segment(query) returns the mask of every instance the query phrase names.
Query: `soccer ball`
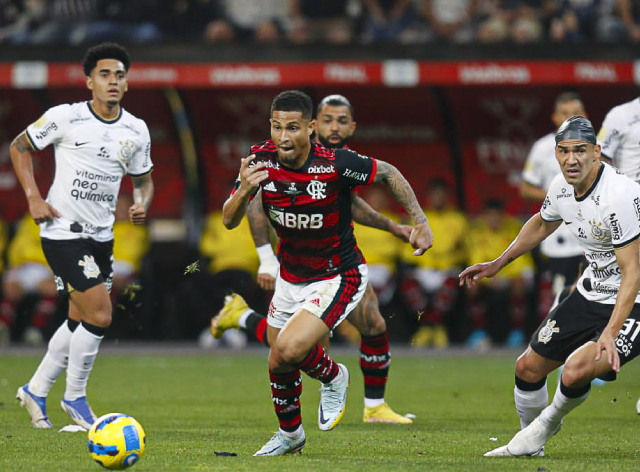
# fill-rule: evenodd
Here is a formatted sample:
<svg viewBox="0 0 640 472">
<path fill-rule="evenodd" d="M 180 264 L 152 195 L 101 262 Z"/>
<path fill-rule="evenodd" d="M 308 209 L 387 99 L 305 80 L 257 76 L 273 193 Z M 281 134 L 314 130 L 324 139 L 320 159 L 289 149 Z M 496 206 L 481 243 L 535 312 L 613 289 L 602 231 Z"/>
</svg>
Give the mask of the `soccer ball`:
<svg viewBox="0 0 640 472">
<path fill-rule="evenodd" d="M 119 413 L 111 413 L 98 418 L 91 428 L 88 434 L 88 449 L 93 459 L 103 467 L 113 470 L 122 470 L 134 465 L 144 453 L 146 442 L 146 438 L 143 428 L 133 417 Z"/>
</svg>

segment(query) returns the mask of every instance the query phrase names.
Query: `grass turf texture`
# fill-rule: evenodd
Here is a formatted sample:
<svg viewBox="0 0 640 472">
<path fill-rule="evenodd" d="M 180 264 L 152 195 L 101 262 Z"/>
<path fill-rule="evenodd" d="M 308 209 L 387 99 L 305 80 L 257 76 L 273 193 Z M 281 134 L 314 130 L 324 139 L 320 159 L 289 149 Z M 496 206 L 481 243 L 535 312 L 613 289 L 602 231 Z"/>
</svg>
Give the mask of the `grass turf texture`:
<svg viewBox="0 0 640 472">
<path fill-rule="evenodd" d="M 484 458 L 481 454 L 507 442 L 519 427 L 513 404 L 513 356 L 465 357 L 394 356 L 386 399 L 397 412 L 417 414 L 415 423 L 409 426 L 362 424 L 362 379 L 356 355 L 340 353 L 335 357 L 349 367 L 352 377 L 346 413 L 339 427 L 328 433 L 317 429 L 318 382 L 303 376 L 303 417 L 308 442 L 302 455 L 273 458 L 251 458 L 278 427 L 271 403 L 265 354 L 240 355 L 124 356 L 106 353 L 98 357 L 89 386 L 89 398 L 95 413 L 122 412 L 139 419 L 148 437 L 147 451 L 133 471 L 297 471 L 301 470 L 380 471 L 411 470 L 430 471 L 638 471 L 640 455 L 638 436 L 640 420 L 635 411 L 635 402 L 640 391 L 640 363 L 632 363 L 623 370 L 620 380 L 602 387 L 594 387 L 588 401 L 568 417 L 560 434 L 550 441 L 545 458 Z M 60 379 L 49 396 L 48 411 L 54 430 L 35 430 L 29 425 L 27 412 L 14 401 L 15 390 L 29 378 L 40 357 L 0 357 L 0 471 L 96 471 L 102 469 L 92 461 L 86 447 L 86 433 L 57 433 L 59 428 L 72 422 L 59 407 L 64 381 Z M 239 457 L 217 457 L 213 452 L 236 452 Z M 550 375 L 550 388 L 555 388 L 555 374 Z"/>
</svg>

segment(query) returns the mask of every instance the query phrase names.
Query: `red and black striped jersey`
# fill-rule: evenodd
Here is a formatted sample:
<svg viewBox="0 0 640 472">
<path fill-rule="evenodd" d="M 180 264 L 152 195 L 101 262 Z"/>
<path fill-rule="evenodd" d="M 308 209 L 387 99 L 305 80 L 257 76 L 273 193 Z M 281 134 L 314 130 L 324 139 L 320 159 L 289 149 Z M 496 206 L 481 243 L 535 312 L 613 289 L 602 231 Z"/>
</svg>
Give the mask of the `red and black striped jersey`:
<svg viewBox="0 0 640 472">
<path fill-rule="evenodd" d="M 251 165 L 266 161 L 269 175 L 261 184 L 263 208 L 280 239 L 279 246 L 280 276 L 288 282 L 297 283 L 329 278 L 364 263 L 364 258 L 358 247 L 354 236 L 351 209 L 352 191 L 355 187 L 371 184 L 375 176 L 377 165 L 375 159 L 347 149 L 328 149 L 317 143 L 312 143 L 308 159 L 300 169 L 290 169 L 278 162 L 277 148 L 270 139 L 251 147 L 250 153 L 256 156 Z M 234 193 L 241 183 L 237 179 Z"/>
</svg>

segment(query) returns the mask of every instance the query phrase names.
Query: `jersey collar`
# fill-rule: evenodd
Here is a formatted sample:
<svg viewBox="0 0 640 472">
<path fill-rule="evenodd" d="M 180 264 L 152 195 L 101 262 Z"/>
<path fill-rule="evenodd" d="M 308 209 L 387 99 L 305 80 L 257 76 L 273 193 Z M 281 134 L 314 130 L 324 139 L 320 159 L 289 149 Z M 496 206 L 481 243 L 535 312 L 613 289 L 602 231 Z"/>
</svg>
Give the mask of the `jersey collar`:
<svg viewBox="0 0 640 472">
<path fill-rule="evenodd" d="M 577 202 L 581 202 L 585 200 L 591 194 L 598 184 L 604 171 L 605 165 L 605 163 L 602 163 L 595 180 L 589 188 L 585 193 L 585 194 L 580 197 L 577 197 L 575 193 L 575 188 L 574 191 L 574 197 Z"/>
<path fill-rule="evenodd" d="M 119 121 L 119 120 L 122 116 L 123 112 L 123 110 L 122 106 L 120 106 L 119 111 L 119 113 L 117 117 L 111 120 L 104 119 L 104 118 L 99 115 L 98 114 L 93 108 L 90 102 L 86 101 L 87 105 L 90 111 L 95 118 L 101 122 L 107 124 L 114 124 Z"/>
</svg>

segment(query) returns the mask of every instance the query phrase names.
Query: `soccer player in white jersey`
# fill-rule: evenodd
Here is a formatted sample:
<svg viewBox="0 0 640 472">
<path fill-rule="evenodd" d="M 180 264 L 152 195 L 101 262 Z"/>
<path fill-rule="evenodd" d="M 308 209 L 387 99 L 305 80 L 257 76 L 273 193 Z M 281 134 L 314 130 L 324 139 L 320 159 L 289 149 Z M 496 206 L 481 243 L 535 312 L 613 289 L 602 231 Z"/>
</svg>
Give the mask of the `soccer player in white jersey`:
<svg viewBox="0 0 640 472">
<path fill-rule="evenodd" d="M 597 136 L 598 142 L 602 149 L 601 154 L 627 176 L 640 183 L 640 97 L 612 108 L 607 114 Z M 636 411 L 640 416 L 640 397 L 636 404 Z"/>
<path fill-rule="evenodd" d="M 607 114 L 597 137 L 604 158 L 609 159 L 621 172 L 640 183 L 640 97 L 612 108 Z"/>
<path fill-rule="evenodd" d="M 145 123 L 124 110 L 119 104 L 128 87 L 127 81 L 130 59 L 125 49 L 114 43 L 105 43 L 88 49 L 82 64 L 92 96 L 92 101 L 61 105 L 51 108 L 12 142 L 10 150 L 13 166 L 27 198 L 31 215 L 40 228 L 41 240 L 45 256 L 53 272 L 59 295 L 70 297 L 68 319 L 61 325 L 50 340 L 47 352 L 30 381 L 18 389 L 17 398 L 27 409 L 35 428 L 52 428 L 46 412 L 46 396 L 59 375 L 67 369 L 66 387 L 60 406 L 76 423 L 88 429 L 96 418 L 86 399 L 86 385 L 101 342 L 111 322 L 112 308 L 109 293 L 112 278 L 114 213 L 122 180 L 127 173 L 132 176 L 134 204 L 128 209 L 132 224 L 144 224 L 153 195 L 152 168 L 149 131 Z M 52 144 L 55 150 L 55 177 L 47 196 L 43 199 L 33 174 L 31 153 Z"/>
<path fill-rule="evenodd" d="M 566 224 L 562 224 L 559 228 L 540 244 L 540 252 L 547 258 L 547 262 L 553 278 L 553 289 L 554 295 L 558 295 L 563 288 L 571 286 L 577 279 L 579 275 L 580 265 L 583 260 L 582 249 L 573 237 Z M 555 131 L 549 133 L 536 141 L 533 145 L 528 155 L 522 177 L 522 182 L 520 188 L 521 195 L 527 199 L 542 202 L 552 181 L 561 171 L 554 152 L 555 144 Z M 576 92 L 564 92 L 556 98 L 553 112 L 551 119 L 557 130 L 567 118 L 577 115 L 586 116 L 582 100 Z"/>
<path fill-rule="evenodd" d="M 507 445 L 488 452 L 485 456 L 510 456 L 541 455 L 548 440 L 559 431 L 563 418 L 587 399 L 593 378 L 614 380 L 621 367 L 640 354 L 640 339 L 637 328 L 640 323 L 640 270 L 639 266 L 640 208 L 640 186 L 611 166 L 600 161 L 600 150 L 591 122 L 578 115 L 565 121 L 556 134 L 556 155 L 562 171 L 552 182 L 540 211 L 525 224 L 516 238 L 498 259 L 469 267 L 459 275 L 461 284 L 474 285 L 479 279 L 493 277 L 506 265 L 538 244 L 557 229 L 564 220 L 583 248 L 589 265 L 577 283 L 577 289 L 549 313 L 534 335 L 528 348 L 517 360 L 515 368 L 516 382 L 514 397 L 522 428 Z M 545 377 L 564 363 L 564 370 L 550 406 Z"/>
</svg>

